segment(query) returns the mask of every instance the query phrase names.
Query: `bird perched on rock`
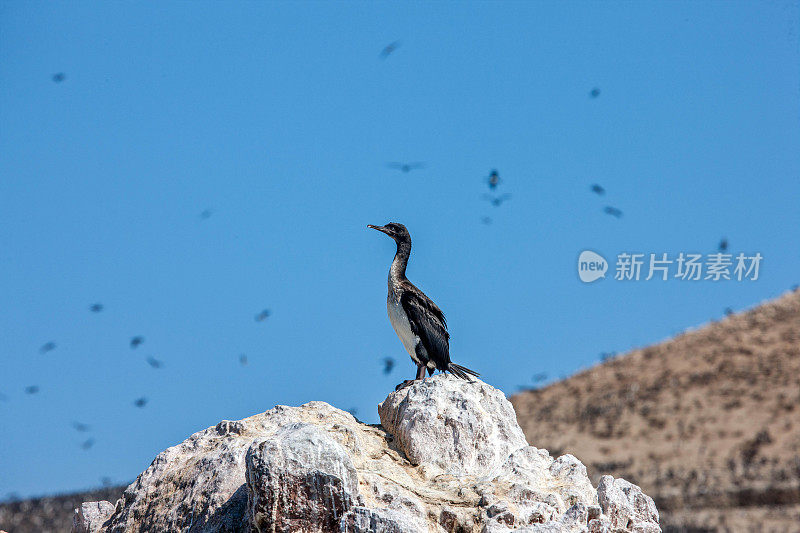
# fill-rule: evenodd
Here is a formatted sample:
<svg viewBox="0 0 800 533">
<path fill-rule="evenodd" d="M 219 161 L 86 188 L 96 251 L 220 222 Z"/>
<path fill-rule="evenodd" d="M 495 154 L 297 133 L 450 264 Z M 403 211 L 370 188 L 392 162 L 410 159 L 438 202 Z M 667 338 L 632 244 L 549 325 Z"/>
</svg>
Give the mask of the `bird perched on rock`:
<svg viewBox="0 0 800 533">
<path fill-rule="evenodd" d="M 480 376 L 476 372 L 451 362 L 449 355 L 449 336 L 444 315 L 435 303 L 405 277 L 406 270 L 411 250 L 411 240 L 409 232 L 404 225 L 397 223 L 390 223 L 383 226 L 368 225 L 367 227 L 383 232 L 395 240 L 397 246 L 396 253 L 389 271 L 388 285 L 387 309 L 391 324 L 412 359 L 418 367 L 415 380 L 424 380 L 426 369 L 431 376 L 435 370 L 451 373 L 462 379 L 470 380 L 470 376 Z M 413 380 L 406 380 L 396 388 L 398 389 L 410 384 Z"/>
</svg>

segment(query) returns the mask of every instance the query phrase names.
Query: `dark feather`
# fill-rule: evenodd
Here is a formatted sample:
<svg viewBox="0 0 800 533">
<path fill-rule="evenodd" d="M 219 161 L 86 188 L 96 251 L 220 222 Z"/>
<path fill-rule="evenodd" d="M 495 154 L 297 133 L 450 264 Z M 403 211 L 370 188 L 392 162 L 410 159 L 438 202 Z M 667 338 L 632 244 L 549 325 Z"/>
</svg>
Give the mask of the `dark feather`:
<svg viewBox="0 0 800 533">
<path fill-rule="evenodd" d="M 401 298 L 401 304 L 409 320 L 412 332 L 420 338 L 420 342 L 425 351 L 425 358 L 433 361 L 438 370 L 447 370 L 450 364 L 449 351 L 449 334 L 446 328 L 446 320 L 441 310 L 425 295 L 411 283 L 406 281 L 403 285 L 403 290 Z"/>
<path fill-rule="evenodd" d="M 472 370 L 457 364 L 451 362 L 448 366 L 448 370 L 453 374 L 458 377 L 465 380 L 470 381 L 470 376 L 476 377 L 480 377 L 480 374 Z"/>
</svg>

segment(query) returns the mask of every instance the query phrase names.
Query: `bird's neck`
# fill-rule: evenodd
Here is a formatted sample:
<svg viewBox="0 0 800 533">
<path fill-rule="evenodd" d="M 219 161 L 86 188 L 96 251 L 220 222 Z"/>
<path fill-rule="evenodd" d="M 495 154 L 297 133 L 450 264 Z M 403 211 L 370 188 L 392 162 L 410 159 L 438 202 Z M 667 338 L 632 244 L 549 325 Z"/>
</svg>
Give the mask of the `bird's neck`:
<svg viewBox="0 0 800 533">
<path fill-rule="evenodd" d="M 406 269 L 410 255 L 411 247 L 411 242 L 397 242 L 397 250 L 390 269 L 389 276 L 389 284 L 396 283 L 406 279 Z"/>
</svg>

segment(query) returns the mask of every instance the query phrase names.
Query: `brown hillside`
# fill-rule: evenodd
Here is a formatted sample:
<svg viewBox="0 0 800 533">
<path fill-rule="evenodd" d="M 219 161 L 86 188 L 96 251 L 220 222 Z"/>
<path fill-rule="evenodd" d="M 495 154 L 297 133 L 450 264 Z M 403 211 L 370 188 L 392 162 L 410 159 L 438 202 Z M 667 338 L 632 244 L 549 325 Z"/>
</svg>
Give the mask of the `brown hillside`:
<svg viewBox="0 0 800 533">
<path fill-rule="evenodd" d="M 531 445 L 575 455 L 585 462 L 594 479 L 605 472 L 635 482 L 656 499 L 666 531 L 800 531 L 800 292 L 794 291 L 777 299 L 654 346 L 630 352 L 540 390 L 526 391 L 511 397 L 520 423 Z"/>
<path fill-rule="evenodd" d="M 0 529 L 9 533 L 66 533 L 71 530 L 74 509 L 80 506 L 82 502 L 87 501 L 107 500 L 113 503 L 122 496 L 125 486 L 115 486 L 102 488 L 89 491 L 15 501 L 0 502 Z"/>
</svg>

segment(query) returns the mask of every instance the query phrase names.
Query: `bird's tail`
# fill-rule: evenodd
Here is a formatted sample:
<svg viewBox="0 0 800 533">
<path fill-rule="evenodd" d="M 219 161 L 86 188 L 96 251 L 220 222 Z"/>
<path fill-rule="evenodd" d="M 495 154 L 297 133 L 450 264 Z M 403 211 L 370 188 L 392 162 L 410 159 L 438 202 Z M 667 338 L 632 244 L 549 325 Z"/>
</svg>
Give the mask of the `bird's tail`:
<svg viewBox="0 0 800 533">
<path fill-rule="evenodd" d="M 450 362 L 447 370 L 456 376 L 460 378 L 468 381 L 472 381 L 469 377 L 478 377 L 481 375 L 474 371 L 460 365 Z"/>
</svg>

